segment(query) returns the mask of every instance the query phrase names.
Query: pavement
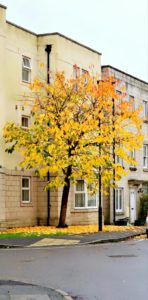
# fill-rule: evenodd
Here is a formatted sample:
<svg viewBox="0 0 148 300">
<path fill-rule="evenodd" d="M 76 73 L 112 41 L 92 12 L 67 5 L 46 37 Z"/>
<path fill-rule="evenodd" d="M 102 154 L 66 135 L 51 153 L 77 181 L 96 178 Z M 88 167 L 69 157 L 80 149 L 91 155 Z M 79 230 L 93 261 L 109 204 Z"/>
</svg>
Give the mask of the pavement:
<svg viewBox="0 0 148 300">
<path fill-rule="evenodd" d="M 134 230 L 136 231 L 122 231 L 102 232 L 83 234 L 74 234 L 58 236 L 44 236 L 32 237 L 4 238 L 0 238 L 0 248 L 33 248 L 63 246 L 79 246 L 89 244 L 97 244 L 102 243 L 117 242 L 132 238 L 139 235 L 146 234 L 146 230 L 143 226 L 138 228 Z"/>
<path fill-rule="evenodd" d="M 0 300 L 72 300 L 72 298 L 66 293 L 60 290 L 57 290 L 49 288 L 39 286 L 21 282 L 6 280 L 8 281 L 1 280 L 0 283 Z"/>
<path fill-rule="evenodd" d="M 133 238 L 137 236 L 145 234 L 146 238 L 146 229 L 143 227 L 139 228 L 134 231 L 103 232 L 85 234 L 69 235 L 53 237 L 49 237 L 41 236 L 37 237 L 9 238 L 0 238 L 0 248 L 8 249 L 13 248 L 15 249 L 20 248 L 31 248 L 36 249 L 50 247 L 79 246 L 103 243 L 107 243 L 123 241 L 129 239 Z M 72 300 L 72 298 L 66 293 L 60 290 L 55 290 L 51 288 L 47 288 L 43 287 L 20 282 L 12 281 L 4 281 L 0 280 L 0 300 Z"/>
</svg>

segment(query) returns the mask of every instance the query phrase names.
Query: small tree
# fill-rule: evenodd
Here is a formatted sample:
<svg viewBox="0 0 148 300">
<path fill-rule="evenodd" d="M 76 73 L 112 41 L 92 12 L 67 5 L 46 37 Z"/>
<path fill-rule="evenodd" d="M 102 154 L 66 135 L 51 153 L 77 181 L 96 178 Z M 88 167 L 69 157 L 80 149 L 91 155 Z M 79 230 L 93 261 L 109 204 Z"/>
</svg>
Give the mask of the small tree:
<svg viewBox="0 0 148 300">
<path fill-rule="evenodd" d="M 111 183 L 114 169 L 115 168 L 116 180 L 120 179 L 122 175 L 126 173 L 121 165 L 114 163 L 111 150 L 114 140 L 116 140 L 116 154 L 129 163 L 134 161 L 130 158 L 129 151 L 135 148 L 140 148 L 142 139 L 141 131 L 141 121 L 139 117 L 139 109 L 133 112 L 132 109 L 132 103 L 124 100 L 124 94 L 121 101 L 115 91 L 115 85 L 112 84 L 113 78 L 109 77 L 100 84 L 97 83 L 97 79 L 86 74 L 76 79 L 66 80 L 63 73 L 57 73 L 51 84 L 47 84 L 36 79 L 31 85 L 33 104 L 31 111 L 32 115 L 32 123 L 27 130 L 23 129 L 20 125 L 10 122 L 4 127 L 4 134 L 5 140 L 8 145 L 6 151 L 11 152 L 15 150 L 19 151 L 22 155 L 21 168 L 34 169 L 43 178 L 49 171 L 52 175 L 49 183 L 48 181 L 45 189 L 54 188 L 63 187 L 59 227 L 64 227 L 65 225 L 67 206 L 70 187 L 71 182 L 76 183 L 77 178 L 83 178 L 87 184 L 92 184 L 94 193 L 98 186 L 98 171 L 101 166 L 102 183 L 106 186 Z M 116 115 L 112 115 L 113 99 L 115 107 Z"/>
</svg>

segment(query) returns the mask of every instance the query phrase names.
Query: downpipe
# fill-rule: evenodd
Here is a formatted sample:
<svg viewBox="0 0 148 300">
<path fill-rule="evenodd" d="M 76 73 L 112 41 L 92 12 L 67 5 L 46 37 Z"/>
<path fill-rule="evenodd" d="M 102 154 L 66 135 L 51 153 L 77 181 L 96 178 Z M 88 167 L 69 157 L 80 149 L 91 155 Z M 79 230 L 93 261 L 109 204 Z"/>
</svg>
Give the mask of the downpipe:
<svg viewBox="0 0 148 300">
<path fill-rule="evenodd" d="M 148 213 L 147 211 L 146 222 L 146 233 L 148 239 Z"/>
</svg>

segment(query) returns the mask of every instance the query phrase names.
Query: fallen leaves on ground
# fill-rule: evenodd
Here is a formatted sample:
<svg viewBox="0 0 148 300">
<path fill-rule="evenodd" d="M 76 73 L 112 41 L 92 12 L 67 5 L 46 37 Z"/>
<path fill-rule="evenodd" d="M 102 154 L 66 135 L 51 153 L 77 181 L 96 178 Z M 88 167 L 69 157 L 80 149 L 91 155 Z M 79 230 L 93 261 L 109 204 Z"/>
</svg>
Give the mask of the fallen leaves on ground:
<svg viewBox="0 0 148 300">
<path fill-rule="evenodd" d="M 142 234 L 142 235 L 135 236 L 134 239 L 135 240 L 140 240 L 147 239 L 146 234 Z"/>
<path fill-rule="evenodd" d="M 4 231 L 1 231 L 0 234 L 7 233 L 27 233 L 25 234 L 35 233 L 39 235 L 44 234 L 74 234 L 93 233 L 98 232 L 98 226 L 96 225 L 84 225 L 82 226 L 70 226 L 67 228 L 57 228 L 54 226 L 42 226 L 24 227 L 14 228 L 8 229 Z M 118 226 L 110 225 L 107 225 L 103 226 L 103 232 L 115 232 L 124 231 L 141 232 L 141 228 L 142 229 L 145 227 L 131 226 L 133 225 L 125 226 Z"/>
</svg>

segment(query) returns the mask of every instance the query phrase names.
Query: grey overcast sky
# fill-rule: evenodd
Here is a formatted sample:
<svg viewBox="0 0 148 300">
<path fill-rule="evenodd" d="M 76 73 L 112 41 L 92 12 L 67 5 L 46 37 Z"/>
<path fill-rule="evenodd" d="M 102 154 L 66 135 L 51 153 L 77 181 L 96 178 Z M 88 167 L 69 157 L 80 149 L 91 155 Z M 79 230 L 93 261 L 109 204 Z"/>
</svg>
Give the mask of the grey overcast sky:
<svg viewBox="0 0 148 300">
<path fill-rule="evenodd" d="M 7 20 L 17 24 L 30 30 L 37 33 L 59 32 L 102 53 L 102 64 L 109 64 L 144 80 L 148 82 L 148 0 L 0 0 L 0 3 L 7 6 Z"/>
</svg>

